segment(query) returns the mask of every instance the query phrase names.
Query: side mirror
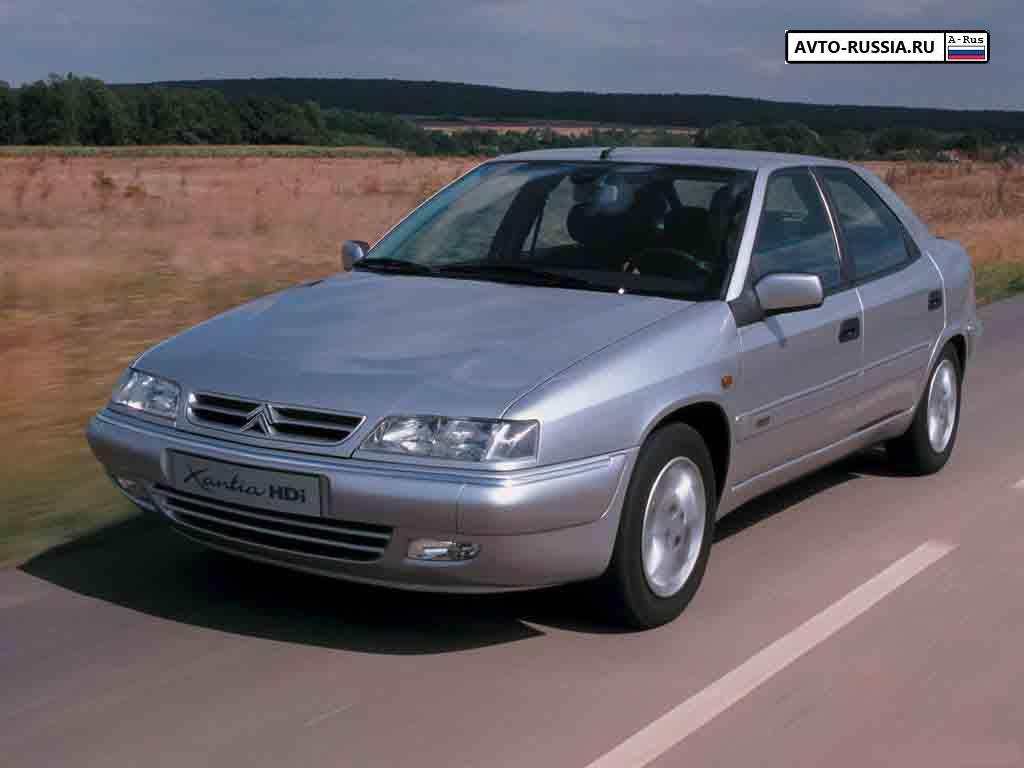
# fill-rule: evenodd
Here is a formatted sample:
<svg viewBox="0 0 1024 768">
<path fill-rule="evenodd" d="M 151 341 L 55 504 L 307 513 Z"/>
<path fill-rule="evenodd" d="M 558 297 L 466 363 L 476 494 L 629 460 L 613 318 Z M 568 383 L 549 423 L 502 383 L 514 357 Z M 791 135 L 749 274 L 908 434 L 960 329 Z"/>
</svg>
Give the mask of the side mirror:
<svg viewBox="0 0 1024 768">
<path fill-rule="evenodd" d="M 351 271 L 354 264 L 364 258 L 366 253 L 369 249 L 368 243 L 364 241 L 353 240 L 349 240 L 344 242 L 341 248 L 341 260 L 343 271 Z"/>
<path fill-rule="evenodd" d="M 778 273 L 767 275 L 758 281 L 754 289 L 761 307 L 766 314 L 770 314 L 814 308 L 820 306 L 824 300 L 824 291 L 820 277 L 812 274 L 796 273 Z"/>
</svg>

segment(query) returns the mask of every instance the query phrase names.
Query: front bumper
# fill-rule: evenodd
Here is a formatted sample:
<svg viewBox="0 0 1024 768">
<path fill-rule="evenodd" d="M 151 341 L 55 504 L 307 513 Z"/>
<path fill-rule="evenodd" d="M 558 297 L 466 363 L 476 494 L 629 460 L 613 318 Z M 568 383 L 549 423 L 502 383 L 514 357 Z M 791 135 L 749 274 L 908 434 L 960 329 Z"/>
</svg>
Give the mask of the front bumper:
<svg viewBox="0 0 1024 768">
<path fill-rule="evenodd" d="M 558 465 L 504 472 L 474 469 L 449 470 L 373 461 L 317 457 L 211 439 L 104 410 L 89 423 L 88 440 L 96 456 L 111 474 L 160 485 L 171 483 L 169 451 L 185 452 L 215 460 L 273 470 L 318 475 L 326 480 L 326 518 L 392 528 L 392 537 L 378 559 L 368 563 L 282 549 L 237 536 L 189 527 L 158 502 L 155 509 L 178 530 L 203 544 L 262 561 L 355 581 L 430 591 L 481 592 L 531 588 L 588 579 L 600 575 L 609 563 L 626 486 L 636 455 L 635 449 Z M 410 560 L 406 555 L 410 540 L 454 537 L 480 545 L 480 553 L 471 560 L 448 562 Z"/>
</svg>

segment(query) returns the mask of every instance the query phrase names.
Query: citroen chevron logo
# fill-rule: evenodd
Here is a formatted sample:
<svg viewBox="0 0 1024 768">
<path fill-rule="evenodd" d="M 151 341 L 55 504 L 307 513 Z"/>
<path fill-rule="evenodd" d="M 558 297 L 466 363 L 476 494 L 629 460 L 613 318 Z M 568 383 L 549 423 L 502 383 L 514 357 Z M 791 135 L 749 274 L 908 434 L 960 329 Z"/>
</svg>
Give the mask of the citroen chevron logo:
<svg viewBox="0 0 1024 768">
<path fill-rule="evenodd" d="M 250 413 L 248 419 L 241 428 L 242 432 L 256 431 L 268 436 L 272 433 L 273 423 L 273 416 L 268 405 L 263 404 Z"/>
</svg>

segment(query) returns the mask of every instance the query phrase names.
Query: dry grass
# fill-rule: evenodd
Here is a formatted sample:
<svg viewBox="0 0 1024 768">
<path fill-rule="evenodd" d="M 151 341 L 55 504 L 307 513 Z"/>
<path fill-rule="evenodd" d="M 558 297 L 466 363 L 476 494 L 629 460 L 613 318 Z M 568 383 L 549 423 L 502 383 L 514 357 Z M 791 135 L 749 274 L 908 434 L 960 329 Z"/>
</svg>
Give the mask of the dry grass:
<svg viewBox="0 0 1024 768">
<path fill-rule="evenodd" d="M 105 401 L 118 371 L 141 351 L 166 336 L 247 299 L 282 286 L 337 271 L 340 243 L 347 238 L 374 239 L 419 201 L 473 164 L 470 160 L 427 160 L 399 156 L 370 159 L 179 158 L 91 158 L 42 156 L 0 159 L 0 384 L 0 420 L 8 425 L 6 441 L 0 447 L 0 563 L 22 557 L 125 511 L 88 454 L 82 433 L 88 418 Z"/>
<path fill-rule="evenodd" d="M 373 239 L 420 200 L 470 166 L 473 161 L 416 159 L 400 156 L 360 158 L 221 156 L 204 159 L 143 153 L 126 157 L 44 153 L 30 156 L 0 155 L 0 416 L 8 438 L 0 447 L 0 563 L 15 561 L 128 511 L 89 455 L 82 434 L 88 417 L 105 402 L 115 377 L 135 355 L 162 338 L 244 300 L 294 282 L 321 276 L 337 270 L 340 242 L 346 238 Z M 885 165 L 876 167 L 939 234 L 964 241 L 974 256 L 983 296 L 998 296 L 1011 289 L 1024 290 L 1024 259 L 1016 247 L 1024 238 L 1024 173 L 988 166 Z"/>
<path fill-rule="evenodd" d="M 300 146 L 284 145 L 152 145 L 146 146 L 127 145 L 106 147 L 88 146 L 0 146 L 0 158 L 23 157 L 85 158 L 89 157 L 132 158 L 235 158 L 243 157 L 279 158 L 335 158 L 398 157 L 407 154 L 402 150 L 384 146 L 326 146 L 304 145 Z"/>
<path fill-rule="evenodd" d="M 977 274 L 979 301 L 988 302 L 1024 290 L 1024 251 L 1020 245 L 1024 240 L 1024 166 L 985 164 L 967 162 L 956 164 L 917 163 L 884 163 L 870 164 L 871 169 L 882 177 L 929 226 L 935 234 L 961 242 L 970 254 Z"/>
</svg>

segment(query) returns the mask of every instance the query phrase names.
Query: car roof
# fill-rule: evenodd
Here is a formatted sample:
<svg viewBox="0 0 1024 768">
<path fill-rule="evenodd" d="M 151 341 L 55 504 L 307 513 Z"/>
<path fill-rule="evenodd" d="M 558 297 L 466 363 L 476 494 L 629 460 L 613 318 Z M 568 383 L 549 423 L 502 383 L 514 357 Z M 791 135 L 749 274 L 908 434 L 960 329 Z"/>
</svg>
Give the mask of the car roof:
<svg viewBox="0 0 1024 768">
<path fill-rule="evenodd" d="M 717 167 L 751 171 L 764 170 L 801 165 L 833 165 L 850 167 L 848 163 L 828 158 L 804 155 L 728 149 L 639 147 L 614 147 L 607 158 L 601 158 L 602 153 L 608 151 L 608 147 L 585 147 L 579 148 L 530 151 L 499 156 L 495 161 L 570 161 L 584 162 L 605 159 L 609 161 Z"/>
</svg>

